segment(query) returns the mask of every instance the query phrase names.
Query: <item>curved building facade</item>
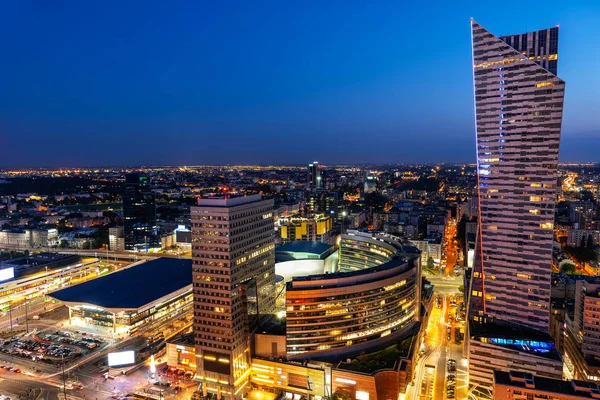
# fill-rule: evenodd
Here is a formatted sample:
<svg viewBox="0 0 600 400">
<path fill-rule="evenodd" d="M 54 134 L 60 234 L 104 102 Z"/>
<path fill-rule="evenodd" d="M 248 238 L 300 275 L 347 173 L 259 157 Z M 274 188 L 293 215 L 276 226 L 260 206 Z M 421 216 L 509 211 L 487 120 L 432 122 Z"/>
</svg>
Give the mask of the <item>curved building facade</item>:
<svg viewBox="0 0 600 400">
<path fill-rule="evenodd" d="M 372 350 L 395 340 L 410 332 L 418 319 L 420 307 L 420 264 L 413 259 L 404 260 L 394 259 L 385 263 L 360 270 L 302 277 L 295 277 L 287 284 L 286 295 L 286 330 L 287 354 L 289 359 L 304 359 L 308 357 L 317 357 L 321 359 L 346 357 Z"/>
<path fill-rule="evenodd" d="M 339 271 L 342 272 L 363 270 L 377 265 L 381 265 L 390 261 L 395 257 L 405 257 L 416 258 L 420 256 L 420 252 L 414 247 L 402 242 L 401 238 L 385 233 L 380 233 L 362 232 L 353 230 L 349 230 L 347 233 L 342 235 L 339 245 Z"/>
</svg>

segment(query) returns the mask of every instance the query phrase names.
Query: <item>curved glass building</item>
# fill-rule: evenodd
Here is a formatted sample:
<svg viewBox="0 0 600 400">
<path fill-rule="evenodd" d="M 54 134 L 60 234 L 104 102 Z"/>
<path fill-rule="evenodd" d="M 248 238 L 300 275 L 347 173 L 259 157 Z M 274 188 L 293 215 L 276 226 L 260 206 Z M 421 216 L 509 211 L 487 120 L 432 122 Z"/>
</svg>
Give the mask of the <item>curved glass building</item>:
<svg viewBox="0 0 600 400">
<path fill-rule="evenodd" d="M 332 359 L 336 360 L 379 348 L 395 341 L 407 334 L 412 334 L 415 322 L 419 321 L 421 272 L 420 267 L 420 253 L 416 248 L 403 244 L 400 239 L 390 235 L 352 231 L 343 236 L 340 245 L 340 271 L 336 273 L 295 277 L 286 285 L 286 336 L 287 356 L 291 359 L 302 359 L 317 357 L 322 360 Z"/>
</svg>

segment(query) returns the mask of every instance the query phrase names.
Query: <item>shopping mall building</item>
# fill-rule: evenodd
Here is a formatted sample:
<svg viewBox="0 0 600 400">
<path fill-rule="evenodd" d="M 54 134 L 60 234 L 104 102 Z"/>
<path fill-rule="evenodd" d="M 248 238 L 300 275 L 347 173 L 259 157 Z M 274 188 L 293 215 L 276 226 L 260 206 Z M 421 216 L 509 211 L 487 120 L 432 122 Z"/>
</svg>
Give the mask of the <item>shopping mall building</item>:
<svg viewBox="0 0 600 400">
<path fill-rule="evenodd" d="M 70 325 L 102 328 L 109 332 L 131 334 L 157 327 L 174 318 L 191 313 L 193 300 L 192 291 L 192 267 L 191 260 L 168 258 L 158 258 L 113 273 L 108 275 L 51 293 L 49 296 L 65 304 L 69 310 Z"/>
</svg>

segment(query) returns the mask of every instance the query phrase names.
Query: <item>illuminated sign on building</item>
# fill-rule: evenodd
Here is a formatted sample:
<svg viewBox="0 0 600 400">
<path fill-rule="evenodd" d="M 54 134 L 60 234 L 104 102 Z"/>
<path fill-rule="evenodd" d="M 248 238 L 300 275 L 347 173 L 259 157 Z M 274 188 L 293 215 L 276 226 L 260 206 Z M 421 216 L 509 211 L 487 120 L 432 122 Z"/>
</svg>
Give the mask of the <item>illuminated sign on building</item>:
<svg viewBox="0 0 600 400">
<path fill-rule="evenodd" d="M 14 269 L 15 268 L 11 267 L 9 268 L 8 268 L 0 270 L 0 281 L 4 281 L 6 280 L 13 279 L 15 275 L 14 274 Z"/>
<path fill-rule="evenodd" d="M 129 351 L 115 352 L 108 354 L 108 367 L 122 366 L 131 365 L 135 363 L 135 355 L 133 350 Z"/>
</svg>

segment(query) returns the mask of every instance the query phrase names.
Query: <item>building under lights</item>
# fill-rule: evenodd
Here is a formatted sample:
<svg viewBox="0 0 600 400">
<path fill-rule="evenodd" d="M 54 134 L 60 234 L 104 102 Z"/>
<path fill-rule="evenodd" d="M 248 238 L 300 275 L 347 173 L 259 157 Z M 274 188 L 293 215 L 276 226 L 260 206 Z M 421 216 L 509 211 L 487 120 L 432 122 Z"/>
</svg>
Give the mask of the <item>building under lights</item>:
<svg viewBox="0 0 600 400">
<path fill-rule="evenodd" d="M 381 232 L 364 232 L 356 230 L 348 230 L 346 234 L 341 235 L 341 239 L 339 245 L 339 271 L 342 272 L 362 270 L 376 265 L 380 265 L 388 262 L 395 257 L 421 258 L 421 252 L 414 246 L 393 235 Z"/>
<path fill-rule="evenodd" d="M 293 278 L 286 286 L 286 331 L 287 357 L 294 360 L 315 359 L 338 361 L 344 358 L 380 349 L 413 332 L 420 310 L 420 266 L 413 261 L 394 259 L 384 264 L 373 266 L 362 270 Z"/>
<path fill-rule="evenodd" d="M 191 312 L 193 299 L 191 282 L 192 270 L 191 261 L 171 258 L 161 258 L 141 263 L 95 279 L 51 293 L 49 296 L 60 301 L 68 307 L 70 324 L 76 326 L 94 326 L 112 333 L 132 334 L 160 326 L 175 318 L 179 318 Z"/>
<path fill-rule="evenodd" d="M 249 327 L 250 329 L 249 313 L 257 314 L 263 319 L 275 312 L 275 304 L 274 207 L 273 199 L 263 200 L 259 194 L 241 197 L 226 197 L 199 199 L 197 206 L 191 208 L 194 299 L 194 325 L 197 365 L 195 379 L 204 395 L 215 395 L 220 399 L 240 399 L 246 393 L 251 363 Z M 254 300 L 247 292 L 254 287 Z"/>
<path fill-rule="evenodd" d="M 567 381 L 559 379 L 553 379 L 537 377 L 530 373 L 515 371 L 503 372 L 505 371 L 494 371 L 493 399 L 498 400 L 528 399 L 535 400 L 571 400 L 600 399 L 600 387 L 595 383 L 577 380 Z"/>
<path fill-rule="evenodd" d="M 319 164 L 316 160 L 308 165 L 307 177 L 308 189 L 322 189 L 324 184 L 323 179 L 323 175 L 319 168 Z"/>
<path fill-rule="evenodd" d="M 146 252 L 151 249 L 160 248 L 157 227 L 155 199 L 148 176 L 137 173 L 127 174 L 125 178 L 125 192 L 123 196 L 124 244 L 125 250 Z"/>
<path fill-rule="evenodd" d="M 364 234 L 364 240 L 373 240 L 372 252 L 379 251 L 376 245 L 382 244 L 387 251 L 372 262 L 341 271 L 335 266 L 326 267 L 327 261 L 336 257 L 331 245 L 313 242 L 291 242 L 275 250 L 273 224 L 273 201 L 256 196 L 200 199 L 197 206 L 192 208 L 195 359 L 196 370 L 195 379 L 202 394 L 224 399 L 242 399 L 252 388 L 275 389 L 285 393 L 318 399 L 332 396 L 336 374 L 341 374 L 336 384 L 353 381 L 355 386 L 343 388 L 355 396 L 364 393 L 372 399 L 379 398 L 376 381 L 382 379 L 381 371 L 368 371 L 362 380 L 355 370 L 338 367 L 338 363 L 360 354 L 411 339 L 405 353 L 399 352 L 398 362 L 383 368 L 385 374 L 393 374 L 399 383 L 391 389 L 397 396 L 411 379 L 417 340 L 420 331 L 421 297 L 420 251 L 393 236 L 382 234 Z M 295 264 L 285 286 L 285 318 L 277 322 L 283 315 L 274 316 L 275 260 L 276 251 L 281 269 Z M 171 351 L 181 350 L 177 364 L 190 363 L 180 355 L 192 353 L 184 346 Z M 306 269 L 299 268 L 308 262 L 319 263 L 317 270 L 312 264 Z M 253 317 L 257 309 L 259 318 Z M 370 253 L 367 247 L 362 254 Z"/>
<path fill-rule="evenodd" d="M 334 238 L 333 231 L 333 221 L 331 217 L 323 214 L 318 214 L 310 217 L 302 217 L 298 216 L 288 217 L 280 217 L 278 221 L 280 237 L 284 243 L 295 241 L 305 241 L 329 243 L 333 243 Z"/>
<path fill-rule="evenodd" d="M 82 278 L 90 275 L 94 277 L 98 276 L 98 264 L 96 259 L 83 261 L 80 256 L 51 253 L 39 253 L 31 256 L 0 262 L 0 311 L 5 311 L 24 300 L 31 301 L 35 299 L 41 302 L 45 294 L 65 287 Z"/>
<path fill-rule="evenodd" d="M 557 168 L 565 83 L 557 77 L 558 27 L 506 37 L 497 37 L 471 19 L 478 171 L 479 229 L 469 295 L 469 384 L 489 392 L 493 383 L 493 370 L 531 372 L 542 377 L 561 378 L 562 362 L 549 336 L 550 302 L 554 211 L 556 202 Z"/>
</svg>

